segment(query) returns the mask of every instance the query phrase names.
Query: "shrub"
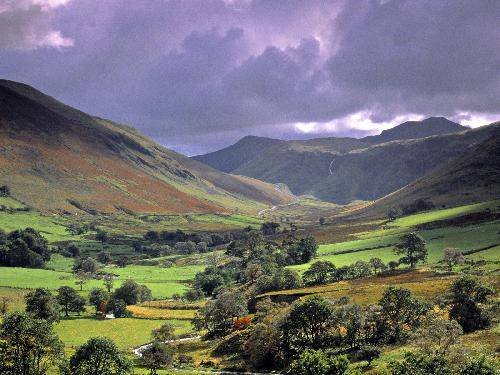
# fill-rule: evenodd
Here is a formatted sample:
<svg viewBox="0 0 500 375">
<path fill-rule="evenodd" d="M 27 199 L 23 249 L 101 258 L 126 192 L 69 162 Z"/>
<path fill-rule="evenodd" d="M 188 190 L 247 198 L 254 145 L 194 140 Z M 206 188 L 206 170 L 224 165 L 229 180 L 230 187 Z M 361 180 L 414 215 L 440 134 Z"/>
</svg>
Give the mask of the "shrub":
<svg viewBox="0 0 500 375">
<path fill-rule="evenodd" d="M 299 357 L 292 362 L 287 370 L 287 374 L 292 375 L 343 375 L 348 373 L 349 365 L 348 359 L 344 356 L 331 356 L 321 350 L 315 350 L 307 349 L 299 355 Z"/>
</svg>

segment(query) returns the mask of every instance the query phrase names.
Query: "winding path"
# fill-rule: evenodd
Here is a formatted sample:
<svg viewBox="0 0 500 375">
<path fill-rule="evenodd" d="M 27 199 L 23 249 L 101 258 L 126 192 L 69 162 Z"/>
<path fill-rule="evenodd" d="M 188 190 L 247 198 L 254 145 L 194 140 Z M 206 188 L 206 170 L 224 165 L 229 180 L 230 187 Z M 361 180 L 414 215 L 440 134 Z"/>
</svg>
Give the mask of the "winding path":
<svg viewBox="0 0 500 375">
<path fill-rule="evenodd" d="M 148 348 L 151 347 L 152 343 L 148 343 L 133 349 L 133 353 L 139 357 L 142 357 L 142 352 Z M 201 338 L 201 336 L 195 336 L 193 337 L 189 337 L 172 340 L 166 341 L 165 344 L 168 344 L 178 342 L 183 342 L 195 340 Z"/>
</svg>

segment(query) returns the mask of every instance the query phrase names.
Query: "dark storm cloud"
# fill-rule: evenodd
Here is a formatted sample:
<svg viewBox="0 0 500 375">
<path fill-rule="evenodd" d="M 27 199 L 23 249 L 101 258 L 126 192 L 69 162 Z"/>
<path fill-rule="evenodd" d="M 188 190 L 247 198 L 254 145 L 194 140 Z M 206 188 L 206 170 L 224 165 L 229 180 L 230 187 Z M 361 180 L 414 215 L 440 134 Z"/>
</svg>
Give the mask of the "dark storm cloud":
<svg viewBox="0 0 500 375">
<path fill-rule="evenodd" d="M 203 0 L 130 2 L 123 0 L 96 1 L 92 0 L 21 0 L 26 4 L 19 19 L 10 16 L 8 25 L 0 23 L 0 29 L 25 30 L 21 35 L 38 35 L 35 44 L 0 36 L 0 75 L 30 83 L 86 111 L 133 124 L 163 143 L 185 152 L 194 153 L 224 145 L 247 134 L 294 138 L 308 136 L 297 131 L 296 123 L 328 123 L 325 132 L 346 134 L 345 119 L 356 113 L 362 113 L 373 122 L 387 122 L 408 114 L 423 115 L 445 115 L 463 119 L 473 112 L 486 116 L 499 112 L 500 82 L 499 27 L 500 3 L 496 1 L 415 1 L 409 0 L 377 1 L 298 1 Z M 27 25 L 28 9 L 38 9 L 39 21 Z M 0 0 L 0 21 L 5 14 L 1 8 L 14 3 L 10 0 Z M 68 43 L 75 42 L 73 47 L 56 46 L 58 36 Z M 362 131 L 353 124 L 352 135 Z M 14 51 L 12 46 L 33 52 Z M 45 43 L 48 34 L 55 43 Z"/>
</svg>

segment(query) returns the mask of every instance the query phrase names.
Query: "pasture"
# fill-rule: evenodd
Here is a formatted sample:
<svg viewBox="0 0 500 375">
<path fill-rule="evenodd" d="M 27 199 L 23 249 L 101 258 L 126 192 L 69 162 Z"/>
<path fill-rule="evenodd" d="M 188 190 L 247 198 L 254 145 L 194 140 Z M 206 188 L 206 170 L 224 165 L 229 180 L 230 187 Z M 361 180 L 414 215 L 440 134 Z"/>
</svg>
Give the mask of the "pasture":
<svg viewBox="0 0 500 375">
<path fill-rule="evenodd" d="M 84 343 L 90 338 L 99 336 L 103 337 L 107 337 L 113 340 L 121 350 L 130 350 L 147 342 L 151 341 L 151 331 L 156 328 L 167 322 L 175 326 L 175 334 L 182 334 L 190 332 L 191 328 L 189 321 L 181 320 L 154 320 L 130 318 L 110 319 L 98 319 L 91 316 L 81 316 L 62 320 L 54 326 L 56 332 L 65 344 L 67 350 L 71 350 Z"/>
</svg>

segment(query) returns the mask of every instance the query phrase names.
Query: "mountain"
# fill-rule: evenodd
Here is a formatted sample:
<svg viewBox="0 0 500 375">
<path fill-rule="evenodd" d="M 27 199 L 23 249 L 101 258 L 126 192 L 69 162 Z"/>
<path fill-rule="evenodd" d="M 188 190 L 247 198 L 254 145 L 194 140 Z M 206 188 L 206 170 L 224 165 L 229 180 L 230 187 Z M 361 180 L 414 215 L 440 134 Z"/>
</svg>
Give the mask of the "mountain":
<svg viewBox="0 0 500 375">
<path fill-rule="evenodd" d="M 395 140 L 411 139 L 422 138 L 434 135 L 439 135 L 468 130 L 469 128 L 462 126 L 443 117 L 431 117 L 421 121 L 408 121 L 401 124 L 390 129 L 382 131 L 380 135 L 365 137 L 366 140 L 374 140 L 377 142 L 385 142 Z"/>
<path fill-rule="evenodd" d="M 229 173 L 235 170 L 249 161 L 253 159 L 273 146 L 285 142 L 280 140 L 271 138 L 251 136 L 246 136 L 233 145 L 217 151 L 193 157 L 193 159 L 197 160 L 205 164 L 224 172 Z"/>
<path fill-rule="evenodd" d="M 409 184 L 444 164 L 458 157 L 490 137 L 497 129 L 498 125 L 492 125 L 462 132 L 428 137 L 417 139 L 394 141 L 378 144 L 362 149 L 357 149 L 333 158 L 330 167 L 330 172 L 319 182 L 310 188 L 311 193 L 321 199 L 329 200 L 333 198 L 337 203 L 347 203 L 354 200 L 374 200 L 382 197 Z"/>
<path fill-rule="evenodd" d="M 430 200 L 438 207 L 446 206 L 446 207 L 500 199 L 500 122 L 489 126 L 491 133 L 487 139 L 470 148 L 466 152 L 406 186 L 376 201 L 370 206 L 363 210 L 365 214 L 377 214 L 382 217 L 390 208 L 411 203 L 419 199 Z"/>
<path fill-rule="evenodd" d="M 252 212 L 264 206 L 289 202 L 293 196 L 283 193 L 273 185 L 250 178 L 226 174 L 160 146 L 130 127 L 92 116 L 66 105 L 26 85 L 11 81 L 0 80 L 0 185 L 8 185 L 13 196 L 20 201 L 43 211 L 103 213 L 122 212 L 174 213 L 195 212 L 228 212 L 236 210 Z"/>
<path fill-rule="evenodd" d="M 286 184 L 294 194 L 311 194 L 321 199 L 341 203 L 346 203 L 356 200 L 373 200 L 381 197 L 408 184 L 444 163 L 458 156 L 472 144 L 484 140 L 488 135 L 482 131 L 469 133 L 470 129 L 441 117 L 432 117 L 425 120 L 405 122 L 376 136 L 371 136 L 359 139 L 330 137 L 298 141 L 285 141 L 272 145 L 252 159 L 230 172 L 264 180 L 268 182 Z M 234 159 L 230 147 L 219 151 Z"/>
</svg>

